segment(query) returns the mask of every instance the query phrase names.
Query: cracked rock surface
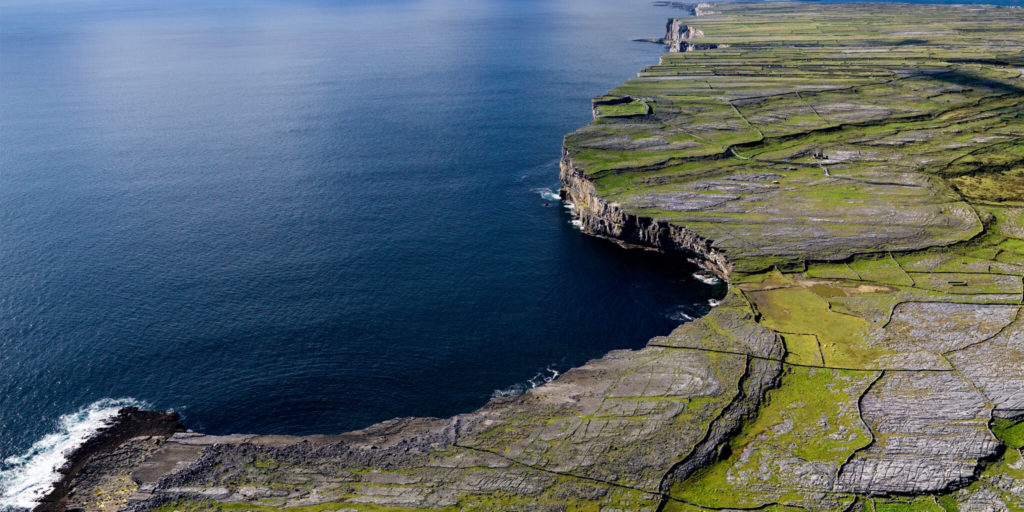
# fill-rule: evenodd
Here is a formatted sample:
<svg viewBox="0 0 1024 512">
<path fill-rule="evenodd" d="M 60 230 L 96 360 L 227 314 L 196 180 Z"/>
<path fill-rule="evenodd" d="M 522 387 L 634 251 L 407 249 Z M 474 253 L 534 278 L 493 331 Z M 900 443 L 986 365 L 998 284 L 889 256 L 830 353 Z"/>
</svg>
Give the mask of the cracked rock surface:
<svg viewBox="0 0 1024 512">
<path fill-rule="evenodd" d="M 871 429 L 874 439 L 870 446 L 858 452 L 842 467 L 835 486 L 837 490 L 880 494 L 937 492 L 962 485 L 973 477 L 978 460 L 996 457 L 1000 444 L 987 427 L 992 408 L 984 396 L 963 379 L 952 372 L 886 373 L 861 399 L 861 416 Z"/>
<path fill-rule="evenodd" d="M 1024 90 L 1024 9 L 1011 7 L 769 2 L 686 5 L 697 16 L 669 21 L 666 39 L 679 48 L 594 103 L 594 122 L 566 137 L 560 173 L 563 195 L 586 233 L 691 259 L 731 284 L 727 295 L 709 314 L 650 341 L 644 349 L 611 352 L 520 396 L 492 400 L 482 409 L 450 418 L 398 418 L 352 433 L 304 437 L 142 432 L 76 458 L 77 476 L 67 481 L 67 499 L 51 501 L 45 510 L 199 511 L 204 510 L 441 510 L 542 511 L 855 510 L 1024 510 Z"/>
</svg>

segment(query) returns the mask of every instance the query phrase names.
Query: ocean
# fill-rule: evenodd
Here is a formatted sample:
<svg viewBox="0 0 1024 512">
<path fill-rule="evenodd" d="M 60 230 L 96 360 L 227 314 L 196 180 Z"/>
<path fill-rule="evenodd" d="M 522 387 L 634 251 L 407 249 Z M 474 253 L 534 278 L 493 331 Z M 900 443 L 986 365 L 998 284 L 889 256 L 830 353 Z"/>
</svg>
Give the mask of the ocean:
<svg viewBox="0 0 1024 512">
<path fill-rule="evenodd" d="M 260 0 L 252 1 L 0 0 L 0 510 L 24 510 L 46 489 L 67 454 L 125 405 L 180 412 L 188 428 L 207 433 L 339 433 L 398 416 L 447 416 L 479 408 L 492 397 L 521 393 L 610 350 L 641 348 L 649 338 L 706 313 L 726 289 L 683 260 L 617 246 L 579 233 L 556 194 L 562 136 L 591 121 L 590 101 L 657 61 L 663 47 L 631 40 L 662 36 L 666 18 L 686 14 L 645 0 Z"/>
<path fill-rule="evenodd" d="M 590 121 L 590 101 L 659 59 L 662 47 L 630 39 L 661 36 L 667 17 L 683 13 L 642 0 L 528 0 L 337 2 L 111 2 L 57 1 L 0 3 L 0 461 L 0 509 L 30 506 L 67 453 L 125 404 L 180 412 L 188 428 L 208 433 L 339 433 L 398 416 L 445 416 L 474 410 L 492 397 L 523 392 L 610 350 L 642 347 L 649 338 L 706 312 L 725 287 L 693 277 L 697 269 L 677 259 L 617 246 L 579 233 L 555 194 L 562 136 Z"/>
</svg>

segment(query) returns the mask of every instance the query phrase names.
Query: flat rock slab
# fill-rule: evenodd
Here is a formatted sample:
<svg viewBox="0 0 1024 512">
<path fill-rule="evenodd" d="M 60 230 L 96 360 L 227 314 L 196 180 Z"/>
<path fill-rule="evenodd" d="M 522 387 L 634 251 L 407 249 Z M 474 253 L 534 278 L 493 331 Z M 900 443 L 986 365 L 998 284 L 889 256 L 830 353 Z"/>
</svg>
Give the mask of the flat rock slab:
<svg viewBox="0 0 1024 512">
<path fill-rule="evenodd" d="M 853 451 L 867 446 L 871 441 L 870 432 L 859 416 L 858 399 L 877 377 L 879 373 L 800 367 L 788 367 L 778 388 L 769 391 L 767 402 L 756 417 L 730 444 L 731 456 L 690 479 L 672 487 L 672 496 L 708 508 L 753 508 L 769 503 L 780 503 L 812 510 L 833 510 L 845 508 L 853 498 L 831 491 L 840 468 Z M 723 487 L 730 489 L 726 494 L 718 491 Z"/>
<path fill-rule="evenodd" d="M 749 306 L 734 292 L 722 307 L 672 333 L 675 340 L 692 339 L 688 344 L 703 350 L 653 345 L 643 349 L 614 351 L 518 397 L 495 399 L 478 411 L 448 419 L 399 419 L 345 435 L 304 437 L 176 435 L 156 456 L 135 468 L 135 474 L 148 483 L 133 498 L 132 510 L 142 510 L 169 499 L 212 500 L 223 503 L 268 502 L 284 507 L 327 502 L 390 506 L 506 508 L 528 503 L 592 502 L 624 510 L 654 510 L 660 501 L 667 475 L 694 470 L 714 455 L 716 448 L 755 410 L 765 390 L 773 384 L 782 366 L 778 362 L 749 358 L 748 351 L 781 357 L 781 342 L 775 334 L 756 323 Z M 727 346 L 742 350 L 735 353 L 713 349 Z"/>
<path fill-rule="evenodd" d="M 841 469 L 834 488 L 840 491 L 875 494 L 940 492 L 965 484 L 974 477 L 981 461 L 998 455 L 1000 444 L 987 428 L 993 406 L 968 382 L 952 372 L 890 372 L 881 377 L 861 399 L 861 415 L 875 438 L 869 447 L 858 452 Z"/>
<path fill-rule="evenodd" d="M 1024 417 L 1024 320 L 1018 315 L 1017 319 L 990 338 L 949 354 L 948 358 L 963 375 L 978 387 L 995 406 L 995 415 L 1005 417 Z"/>
<path fill-rule="evenodd" d="M 746 360 L 742 356 L 651 347 L 637 352 L 613 352 L 600 360 L 590 363 L 531 393 L 528 401 L 484 408 L 473 420 L 482 422 L 468 435 L 460 436 L 459 445 L 499 453 L 518 462 L 553 472 L 576 475 L 656 491 L 666 470 L 689 452 L 706 431 L 708 426 L 735 396 L 746 371 Z"/>
<path fill-rule="evenodd" d="M 884 329 L 874 335 L 878 338 L 872 341 L 889 349 L 896 354 L 879 359 L 880 367 L 901 367 L 944 369 L 952 369 L 946 355 L 992 338 L 1012 323 L 1018 317 L 1020 306 L 1013 305 L 973 304 L 942 302 L 903 302 L 895 306 L 891 319 Z M 1012 371 L 1001 375 L 1003 379 L 1020 380 Z"/>
</svg>

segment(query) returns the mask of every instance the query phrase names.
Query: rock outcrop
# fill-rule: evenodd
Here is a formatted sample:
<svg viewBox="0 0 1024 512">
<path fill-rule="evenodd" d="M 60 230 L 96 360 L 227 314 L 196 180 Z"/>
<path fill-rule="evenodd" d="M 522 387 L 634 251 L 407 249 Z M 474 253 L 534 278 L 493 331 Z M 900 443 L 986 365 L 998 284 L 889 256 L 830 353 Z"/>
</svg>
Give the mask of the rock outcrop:
<svg viewBox="0 0 1024 512">
<path fill-rule="evenodd" d="M 624 212 L 618 204 L 610 203 L 597 194 L 593 183 L 575 167 L 570 151 L 566 150 L 560 164 L 561 196 L 572 205 L 583 230 L 592 235 L 604 237 L 623 244 L 679 253 L 706 269 L 725 279 L 731 270 L 731 265 L 724 252 L 715 248 L 710 240 L 706 239 L 682 226 Z"/>
<path fill-rule="evenodd" d="M 757 411 L 763 394 L 776 383 L 782 370 L 783 346 L 778 335 L 758 325 L 748 302 L 733 292 L 709 316 L 680 327 L 668 337 L 654 339 L 645 349 L 614 351 L 521 396 L 494 400 L 481 410 L 447 419 L 411 418 L 392 420 L 361 431 L 334 436 L 211 436 L 180 432 L 116 470 L 136 484 L 136 491 L 122 497 L 124 510 L 143 511 L 178 502 L 183 509 L 218 504 L 272 503 L 277 507 L 336 503 L 339 509 L 350 503 L 388 507 L 413 506 L 420 508 L 512 509 L 540 503 L 556 509 L 559 503 L 590 503 L 597 507 L 655 511 L 669 497 L 667 490 L 676 477 L 692 473 L 718 457 L 722 447 Z M 137 447 L 129 442 L 123 449 L 139 454 Z"/>
<path fill-rule="evenodd" d="M 719 43 L 706 43 L 694 42 L 693 40 L 704 37 L 704 32 L 700 29 L 686 24 L 679 18 L 670 18 L 666 24 L 666 35 L 661 38 L 654 38 L 636 39 L 635 41 L 656 43 L 665 45 L 669 51 L 674 53 L 714 49 L 719 48 Z M 687 8 L 691 10 L 691 14 L 695 16 L 702 14 L 702 10 L 707 8 L 708 4 L 691 5 L 687 3 Z"/>
<path fill-rule="evenodd" d="M 662 40 L 662 43 L 669 47 L 669 52 L 680 52 L 693 51 L 699 49 L 711 49 L 716 47 L 713 45 L 704 45 L 703 47 L 692 43 L 691 40 L 705 36 L 704 32 L 699 29 L 683 23 L 683 19 L 673 18 L 666 23 L 666 34 Z"/>
<path fill-rule="evenodd" d="M 122 492 L 121 500 L 132 490 L 132 484 L 126 477 L 125 470 L 143 462 L 163 440 L 184 429 L 177 414 L 140 410 L 135 407 L 127 407 L 120 410 L 107 427 L 103 428 L 68 456 L 68 462 L 59 470 L 63 477 L 54 485 L 54 490 L 42 499 L 36 512 L 62 512 L 66 510 L 96 510 L 99 500 Z M 107 491 L 107 496 L 101 496 L 103 491 Z"/>
</svg>

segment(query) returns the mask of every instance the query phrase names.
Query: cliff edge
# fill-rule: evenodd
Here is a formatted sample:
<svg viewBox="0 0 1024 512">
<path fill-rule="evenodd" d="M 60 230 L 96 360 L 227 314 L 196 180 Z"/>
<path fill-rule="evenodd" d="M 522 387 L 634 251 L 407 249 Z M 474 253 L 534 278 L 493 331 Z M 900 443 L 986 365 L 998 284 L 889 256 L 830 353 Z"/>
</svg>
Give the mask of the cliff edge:
<svg viewBox="0 0 1024 512">
<path fill-rule="evenodd" d="M 39 510 L 292 510 L 296 511 L 351 510 L 1015 510 L 1024 507 L 1024 107 L 1024 8 L 887 4 L 722 3 L 699 5 L 702 17 L 669 21 L 666 38 L 683 45 L 594 103 L 594 121 L 566 137 L 561 165 L 562 198 L 571 204 L 583 231 L 631 245 L 653 248 L 694 260 L 731 283 L 728 294 L 712 312 L 637 350 L 616 350 L 520 396 L 493 400 L 480 410 L 450 418 L 400 418 L 338 436 L 218 436 L 168 431 L 128 437 L 100 455 L 80 457 L 60 499 L 42 504 Z"/>
</svg>

